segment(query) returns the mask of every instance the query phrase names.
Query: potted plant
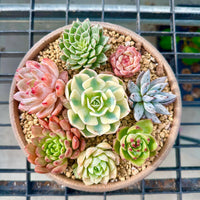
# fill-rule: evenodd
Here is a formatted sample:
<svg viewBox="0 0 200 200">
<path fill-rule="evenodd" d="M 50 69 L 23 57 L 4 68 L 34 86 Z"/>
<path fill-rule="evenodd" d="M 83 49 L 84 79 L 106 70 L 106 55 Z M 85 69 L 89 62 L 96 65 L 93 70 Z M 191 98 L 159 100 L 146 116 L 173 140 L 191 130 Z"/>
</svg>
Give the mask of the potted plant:
<svg viewBox="0 0 200 200">
<path fill-rule="evenodd" d="M 72 24 L 56 30 L 44 37 L 31 48 L 20 63 L 12 83 L 10 95 L 10 117 L 14 133 L 22 149 L 28 157 L 29 162 L 35 164 L 35 171 L 39 173 L 47 173 L 52 179 L 61 184 L 75 189 L 96 192 L 110 191 L 125 187 L 142 179 L 154 170 L 164 159 L 173 145 L 179 129 L 181 114 L 181 104 L 180 93 L 176 79 L 170 67 L 160 53 L 147 41 L 135 33 L 117 25 L 99 22 L 91 22 L 87 19 L 83 22 L 77 21 Z"/>
</svg>

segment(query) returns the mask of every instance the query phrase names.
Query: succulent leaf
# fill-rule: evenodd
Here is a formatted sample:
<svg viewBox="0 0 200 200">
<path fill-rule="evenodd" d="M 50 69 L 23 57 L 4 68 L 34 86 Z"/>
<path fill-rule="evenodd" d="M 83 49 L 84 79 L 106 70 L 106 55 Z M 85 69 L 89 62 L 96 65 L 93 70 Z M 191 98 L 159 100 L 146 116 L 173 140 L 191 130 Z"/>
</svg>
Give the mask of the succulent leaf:
<svg viewBox="0 0 200 200">
<path fill-rule="evenodd" d="M 65 30 L 63 34 L 63 38 L 60 41 L 60 42 L 59 46 L 63 53 L 61 57 L 62 60 L 66 62 L 67 67 L 70 69 L 78 69 L 83 67 L 86 68 L 90 68 L 95 69 L 93 68 L 99 67 L 107 61 L 107 57 L 104 53 L 108 50 L 110 49 L 110 45 L 107 44 L 109 38 L 103 35 L 103 29 L 100 25 L 96 25 L 92 26 L 89 20 L 90 19 L 87 19 L 81 23 L 77 18 L 77 22 L 73 22 L 72 26 L 69 30 Z"/>
<path fill-rule="evenodd" d="M 120 129 L 118 133 L 113 145 L 115 152 L 119 154 L 122 159 L 125 159 L 131 162 L 136 166 L 140 166 L 144 164 L 147 159 L 151 156 L 156 154 L 156 151 L 158 147 L 158 145 L 155 139 L 151 134 L 153 130 L 153 124 L 151 120 L 147 119 L 148 120 L 143 120 L 139 121 L 133 126 L 129 128 L 127 127 Z"/>
<path fill-rule="evenodd" d="M 160 77 L 152 81 L 151 80 L 150 87 L 151 88 L 155 85 L 161 83 L 165 83 L 165 82 L 167 78 L 166 76 L 164 77 Z"/>
<path fill-rule="evenodd" d="M 156 79 L 151 82 L 150 81 L 150 70 L 145 71 L 147 72 L 141 72 L 137 78 L 136 83 L 135 85 L 133 82 L 129 81 L 128 85 L 128 89 L 130 93 L 129 100 L 130 107 L 134 110 L 134 117 L 136 121 L 138 121 L 143 117 L 149 118 L 150 119 L 155 123 L 161 123 L 157 116 L 156 117 L 156 113 L 169 115 L 170 114 L 166 108 L 163 106 L 174 102 L 176 99 L 176 95 L 170 93 L 162 92 L 162 90 L 169 84 L 165 82 L 167 78 L 168 77 L 161 77 Z"/>
<path fill-rule="evenodd" d="M 107 184 L 110 179 L 112 179 L 116 178 L 117 174 L 117 169 L 116 164 L 117 166 L 119 160 L 118 155 L 114 153 L 111 151 L 112 147 L 107 143 L 106 142 L 102 142 L 95 147 L 90 147 L 80 154 L 77 160 L 77 164 L 74 168 L 74 173 L 76 178 L 78 179 L 82 179 L 85 184 L 87 185 L 98 184 L 98 183 Z"/>
<path fill-rule="evenodd" d="M 134 108 L 134 117 L 136 121 L 140 120 L 142 117 L 144 113 L 144 105 L 140 102 L 136 103 L 136 104 Z"/>
<path fill-rule="evenodd" d="M 140 92 L 139 91 L 139 89 L 137 85 L 131 81 L 129 79 L 128 85 L 128 89 L 130 93 Z"/>
<path fill-rule="evenodd" d="M 118 78 L 110 74 L 101 74 L 97 75 L 97 73 L 91 69 L 84 69 L 78 74 L 73 77 L 67 84 L 65 90 L 66 97 L 70 104 L 71 108 L 68 109 L 68 117 L 69 121 L 74 127 L 78 128 L 85 137 L 94 137 L 98 135 L 113 133 L 117 130 L 120 124 L 120 119 L 126 116 L 130 111 L 128 104 L 127 97 L 125 91 L 120 82 Z"/>
</svg>

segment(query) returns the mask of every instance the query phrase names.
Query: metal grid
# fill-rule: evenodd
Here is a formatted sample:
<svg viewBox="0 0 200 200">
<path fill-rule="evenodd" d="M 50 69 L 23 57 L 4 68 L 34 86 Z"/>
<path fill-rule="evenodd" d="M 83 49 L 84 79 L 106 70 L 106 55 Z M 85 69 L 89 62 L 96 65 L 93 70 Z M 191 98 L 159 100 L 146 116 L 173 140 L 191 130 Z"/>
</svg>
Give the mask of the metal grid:
<svg viewBox="0 0 200 200">
<path fill-rule="evenodd" d="M 190 37 L 195 36 L 200 36 L 200 32 L 176 32 L 176 22 L 187 19 L 191 19 L 198 24 L 200 19 L 200 7 L 190 8 L 176 7 L 174 0 L 169 0 L 169 7 L 155 7 L 149 10 L 141 4 L 140 0 L 136 0 L 136 2 L 129 6 L 123 5 L 121 7 L 114 5 L 110 7 L 106 6 L 106 0 L 101 0 L 99 6 L 86 5 L 78 8 L 77 5 L 70 5 L 70 1 L 66 0 L 65 4 L 54 6 L 50 4 L 47 8 L 46 5 L 38 6 L 34 0 L 30 0 L 29 3 L 23 6 L 18 5 L 4 6 L 0 3 L 0 19 L 6 18 L 11 19 L 17 17 L 24 17 L 28 18 L 28 26 L 23 30 L 19 29 L 11 30 L 0 30 L 0 36 L 7 34 L 21 35 L 22 34 L 28 35 L 28 49 L 31 48 L 35 41 L 35 35 L 40 34 L 46 34 L 52 30 L 35 29 L 34 24 L 34 18 L 41 17 L 45 17 L 49 15 L 53 15 L 61 17 L 66 25 L 77 17 L 82 18 L 89 17 L 91 20 L 108 21 L 119 19 L 125 22 L 131 22 L 136 23 L 135 31 L 142 36 L 151 36 L 155 37 L 163 35 L 171 36 L 172 52 L 161 52 L 170 62 L 170 64 L 174 70 L 176 77 L 180 84 L 185 83 L 200 84 L 200 74 L 190 74 L 184 75 L 179 73 L 178 66 L 178 59 L 183 57 L 194 58 L 198 58 L 200 53 L 183 53 L 177 51 L 176 36 Z M 13 169 L 0 168 L 0 174 L 7 173 L 11 175 L 17 173 L 26 175 L 25 180 L 21 181 L 4 181 L 0 179 L 0 196 L 19 196 L 23 197 L 27 200 L 31 199 L 36 196 L 62 196 L 67 200 L 70 196 L 81 195 L 100 195 L 105 200 L 111 195 L 123 195 L 127 194 L 139 196 L 141 200 L 146 200 L 146 195 L 151 194 L 160 194 L 165 195 L 172 194 L 176 194 L 176 199 L 180 200 L 185 199 L 182 194 L 189 193 L 196 193 L 200 195 L 200 177 L 192 178 L 182 178 L 182 172 L 193 171 L 200 173 L 200 162 L 198 166 L 181 166 L 181 149 L 200 148 L 200 139 L 187 136 L 183 136 L 179 135 L 174 146 L 175 156 L 175 166 L 171 167 L 160 167 L 155 171 L 169 173 L 174 171 L 177 175 L 173 178 L 168 178 L 146 179 L 128 188 L 112 192 L 102 193 L 90 193 L 78 191 L 60 186 L 51 181 L 37 181 L 31 180 L 31 175 L 34 171 L 26 160 L 26 169 Z M 150 31 L 142 30 L 141 26 L 142 22 L 145 17 L 153 21 L 157 18 L 165 19 L 169 19 L 170 32 L 158 31 Z M 15 57 L 21 57 L 27 52 L 16 50 L 6 51 L 0 48 L 0 58 L 3 56 L 8 58 Z M 0 85 L 10 84 L 13 77 L 13 73 L 0 73 Z M 18 145 L 13 146 L 5 144 L 0 146 L 0 151 L 7 150 L 11 151 L 16 150 L 21 151 Z M 200 101 L 190 101 L 192 102 L 183 101 L 183 106 L 200 106 Z M 190 126 L 199 126 L 200 122 L 186 122 L 181 124 L 183 127 Z M 0 128 L 10 127 L 9 123 L 0 122 Z M 8 105 L 8 100 L 4 100 L 0 101 L 0 105 Z M 181 144 L 180 139 L 193 143 L 189 144 Z M 3 132 L 2 134 L 7 134 Z"/>
</svg>

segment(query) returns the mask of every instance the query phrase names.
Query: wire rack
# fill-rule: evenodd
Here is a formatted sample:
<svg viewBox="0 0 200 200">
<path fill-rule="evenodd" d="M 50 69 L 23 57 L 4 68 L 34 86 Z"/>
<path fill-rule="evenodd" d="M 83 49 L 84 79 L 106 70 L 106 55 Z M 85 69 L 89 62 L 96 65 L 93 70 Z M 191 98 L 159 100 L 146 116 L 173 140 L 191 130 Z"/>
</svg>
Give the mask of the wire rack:
<svg viewBox="0 0 200 200">
<path fill-rule="evenodd" d="M 179 59 L 184 58 L 198 58 L 200 53 L 183 53 L 178 50 L 176 37 L 200 37 L 200 32 L 184 32 L 176 30 L 178 23 L 182 23 L 184 27 L 190 25 L 200 26 L 200 5 L 181 5 L 175 0 L 164 1 L 163 5 L 145 5 L 142 0 L 130 1 L 124 1 L 123 5 L 119 5 L 113 0 L 111 1 L 107 0 L 91 1 L 91 4 L 83 4 L 84 0 L 77 3 L 68 0 L 64 1 L 60 0 L 54 4 L 43 1 L 31 0 L 21 0 L 14 4 L 10 1 L 0 1 L 0 42 L 8 48 L 0 47 L 0 87 L 6 94 L 1 91 L 0 104 L 2 115 L 4 111 L 8 112 L 8 95 L 10 84 L 12 80 L 14 72 L 20 60 L 25 54 L 28 49 L 40 38 L 53 30 L 50 21 L 45 25 L 41 23 L 39 27 L 35 21 L 42 19 L 55 19 L 54 25 L 61 26 L 69 23 L 77 17 L 81 19 L 88 17 L 92 20 L 103 21 L 118 23 L 125 26 L 128 24 L 136 32 L 146 38 L 156 38 L 162 36 L 170 36 L 171 40 L 171 51 L 163 51 L 162 53 L 169 62 L 175 74 L 179 84 L 193 84 L 199 87 L 200 81 L 200 74 L 181 74 L 179 68 Z M 174 195 L 172 199 L 182 200 L 189 199 L 183 195 L 196 193 L 194 199 L 200 199 L 200 161 L 198 160 L 196 165 L 186 166 L 181 164 L 181 155 L 182 149 L 199 151 L 200 145 L 199 137 L 195 137 L 185 136 L 180 133 L 173 148 L 175 166 L 161 166 L 155 172 L 167 174 L 167 177 L 154 177 L 150 179 L 145 179 L 130 187 L 117 191 L 101 193 L 89 193 L 75 190 L 57 185 L 55 182 L 48 180 L 39 180 L 31 177 L 35 172 L 26 160 L 24 168 L 16 168 L 14 163 L 9 167 L 4 167 L 0 168 L 0 197 L 10 196 L 28 200 L 38 197 L 45 196 L 59 196 L 66 200 L 73 196 L 92 195 L 98 195 L 98 198 L 107 199 L 114 195 L 133 195 L 139 199 L 146 200 L 149 194 L 159 194 L 163 196 Z M 8 143 L 0 143 L 0 152 L 7 151 L 11 152 L 20 150 L 19 146 Z M 1 116 L 0 127 L 2 136 L 6 135 L 8 130 L 12 133 L 9 121 L 4 120 L 4 116 Z M 143 27 L 153 24 L 169 26 L 170 31 L 166 32 L 158 29 L 148 30 Z M 200 122 L 186 121 L 181 124 L 182 128 L 200 126 Z M 199 110 L 200 101 L 183 101 L 183 106 L 194 106 Z M 193 172 L 199 175 L 182 177 L 182 173 Z M 16 180 L 11 178 L 16 174 L 24 176 L 24 179 Z M 14 62 L 15 67 L 11 69 L 10 64 L 10 60 Z M 22 26 L 18 26 L 17 18 L 22 21 Z M 4 180 L 5 173 L 11 179 Z M 21 48 L 22 42 L 27 47 Z M 12 44 L 13 36 L 15 39 Z M 174 176 L 170 176 L 173 172 Z"/>
</svg>

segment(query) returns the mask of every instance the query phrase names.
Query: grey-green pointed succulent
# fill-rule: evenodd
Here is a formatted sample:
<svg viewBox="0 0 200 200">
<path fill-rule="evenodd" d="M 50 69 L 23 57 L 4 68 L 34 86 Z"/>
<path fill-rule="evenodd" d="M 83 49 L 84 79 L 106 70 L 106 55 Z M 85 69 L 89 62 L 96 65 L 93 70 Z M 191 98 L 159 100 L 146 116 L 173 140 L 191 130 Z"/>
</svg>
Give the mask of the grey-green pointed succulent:
<svg viewBox="0 0 200 200">
<path fill-rule="evenodd" d="M 85 137 L 92 137 L 99 136 L 104 134 L 108 134 L 115 133 L 119 127 L 120 123 L 120 120 L 129 114 L 130 110 L 127 97 L 123 83 L 120 79 L 110 74 L 97 74 L 94 70 L 90 69 L 84 69 L 72 78 L 67 84 L 65 90 L 66 99 L 69 101 L 68 116 L 69 121 L 74 127 L 78 128 Z"/>
<path fill-rule="evenodd" d="M 62 38 L 59 45 L 63 53 L 61 57 L 62 60 L 66 62 L 67 67 L 70 69 L 78 69 L 82 67 L 87 68 L 91 68 L 93 69 L 102 65 L 107 61 L 107 57 L 104 53 L 109 49 L 110 49 L 110 45 L 107 44 L 109 37 L 104 36 L 103 33 L 103 28 L 98 24 L 92 26 L 89 20 L 90 19 L 86 19 L 82 24 L 77 18 L 77 21 L 74 21 L 71 28 L 64 31 Z"/>
<path fill-rule="evenodd" d="M 150 71 L 148 70 L 145 72 L 141 72 L 137 78 L 136 83 L 136 84 L 131 81 L 128 82 L 128 89 L 130 93 L 129 101 L 131 106 L 134 110 L 134 117 L 136 121 L 138 121 L 143 117 L 150 119 L 155 123 L 161 123 L 157 116 L 156 117 L 156 113 L 168 115 L 170 114 L 168 110 L 166 109 L 164 105 L 167 105 L 175 101 L 176 97 L 177 96 L 171 93 L 163 92 L 162 91 L 167 85 L 166 81 L 167 77 L 161 77 L 156 79 L 151 82 L 150 79 Z"/>
</svg>

